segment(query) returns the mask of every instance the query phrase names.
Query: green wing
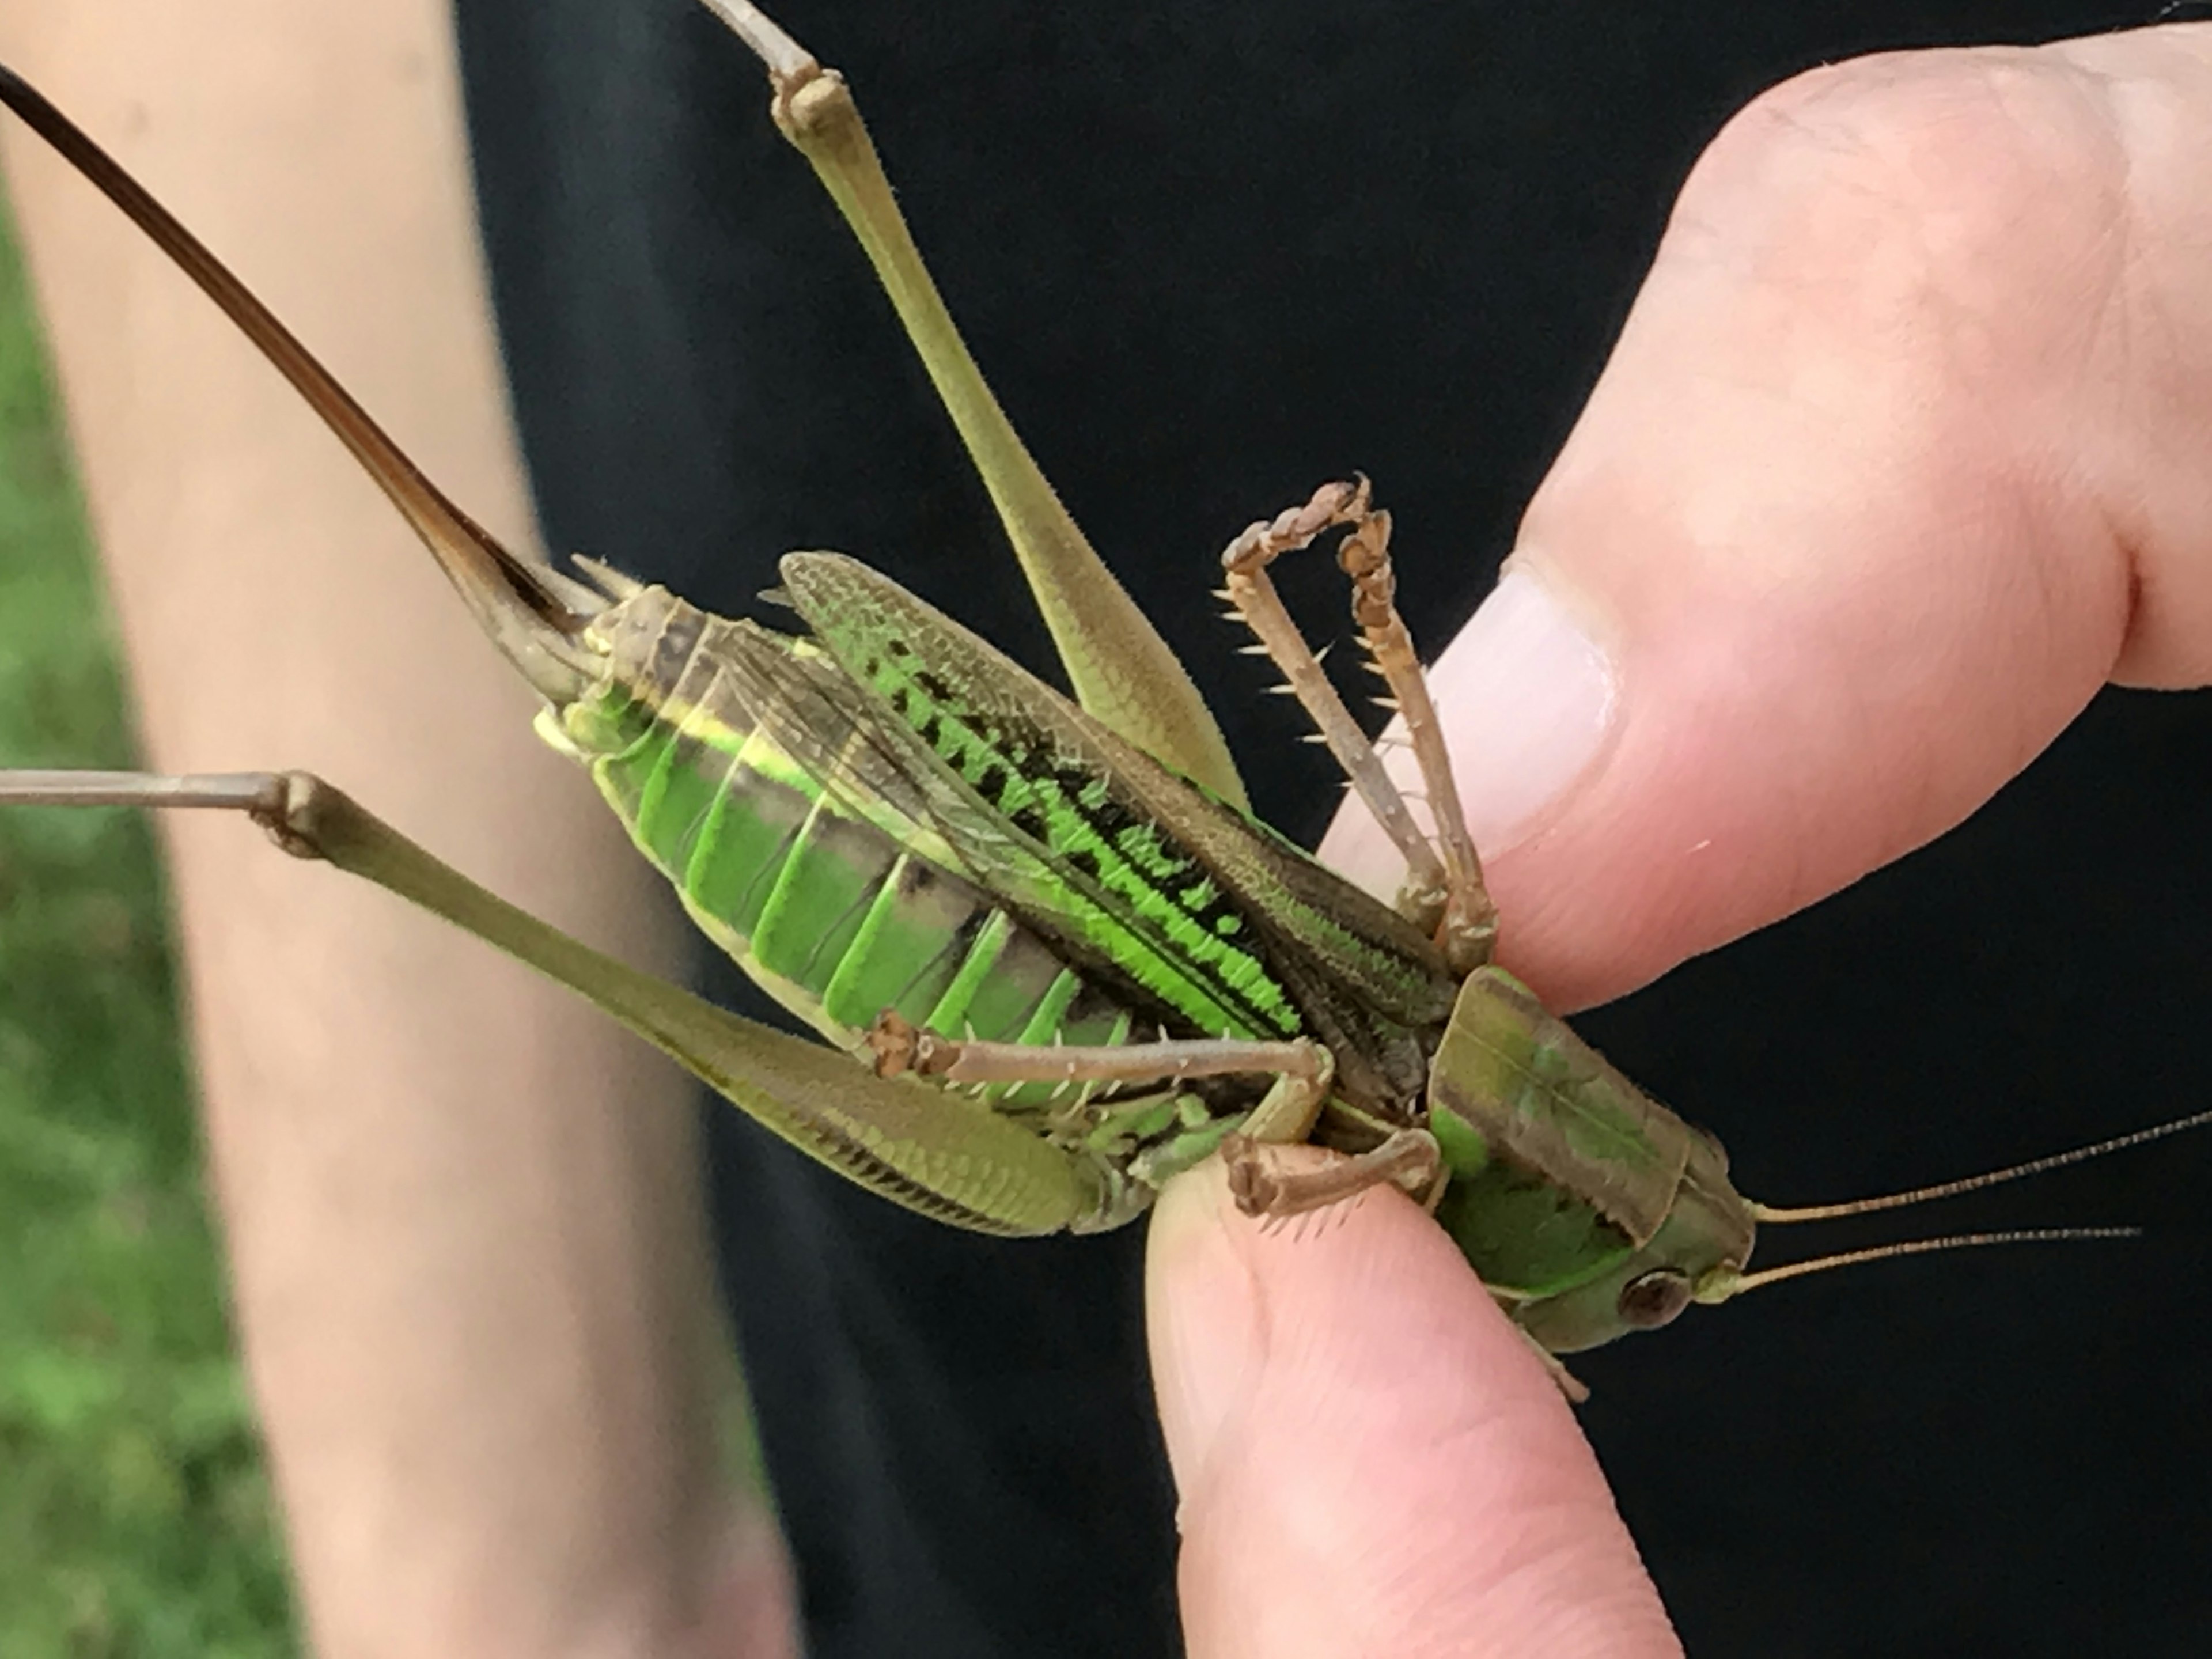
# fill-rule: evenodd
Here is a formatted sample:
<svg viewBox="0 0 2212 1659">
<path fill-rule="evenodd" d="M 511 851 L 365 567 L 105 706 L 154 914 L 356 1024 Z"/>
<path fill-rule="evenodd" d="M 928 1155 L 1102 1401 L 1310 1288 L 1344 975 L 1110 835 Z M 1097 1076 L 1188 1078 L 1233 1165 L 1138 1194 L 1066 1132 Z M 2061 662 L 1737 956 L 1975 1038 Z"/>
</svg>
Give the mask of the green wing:
<svg viewBox="0 0 2212 1659">
<path fill-rule="evenodd" d="M 1104 970 L 1154 1007 L 1168 1028 L 1180 1035 L 1297 1036 L 1305 1029 L 1295 1001 L 1258 959 L 1238 960 L 1230 943 L 1182 911 L 1148 912 L 1077 859 L 1063 858 L 1003 817 L 966 776 L 924 744 L 816 644 L 747 627 L 728 639 L 718 670 L 732 677 L 754 717 L 823 790 L 893 833 L 915 851 L 984 886 L 1038 933 L 1055 941 L 1075 967 Z"/>
<path fill-rule="evenodd" d="M 975 877 L 1026 906 L 1041 906 L 1054 932 L 1155 988 L 1168 977 L 1206 981 L 1235 1036 L 1270 1036 L 1306 1031 L 1364 1047 L 1388 1042 L 1389 1028 L 1431 1029 L 1447 1018 L 1456 988 L 1429 940 L 1387 906 L 1316 863 L 1300 849 L 1127 743 L 987 643 L 868 567 L 836 554 L 789 555 L 781 565 L 786 591 L 841 672 L 848 720 L 869 726 L 880 752 L 896 753 L 927 799 L 930 821 Z M 1212 1031 L 1224 1027 L 1194 1010 L 1189 1016 Z"/>
</svg>

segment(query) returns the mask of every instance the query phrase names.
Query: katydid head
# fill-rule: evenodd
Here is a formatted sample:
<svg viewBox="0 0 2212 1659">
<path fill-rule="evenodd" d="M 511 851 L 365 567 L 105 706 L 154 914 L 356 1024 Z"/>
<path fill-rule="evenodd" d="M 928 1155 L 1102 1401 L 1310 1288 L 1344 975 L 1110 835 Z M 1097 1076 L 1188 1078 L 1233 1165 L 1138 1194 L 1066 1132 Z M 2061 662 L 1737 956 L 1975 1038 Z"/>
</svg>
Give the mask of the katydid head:
<svg viewBox="0 0 2212 1659">
<path fill-rule="evenodd" d="M 1728 1182 L 1724 1158 L 1711 1139 L 1698 1135 L 1674 1204 L 1656 1231 L 1642 1248 L 1627 1252 L 1589 1280 L 1520 1305 L 1513 1316 L 1534 1339 L 1554 1354 L 1603 1346 L 1624 1335 L 1668 1325 L 1693 1304 L 1724 1301 L 1741 1281 L 1754 1239 L 1753 1207 L 1742 1200 Z"/>
<path fill-rule="evenodd" d="M 1954 1235 L 1860 1250 L 1754 1272 L 1746 1271 L 1759 1227 L 1861 1215 L 1965 1194 L 2090 1159 L 2212 1123 L 2212 1111 L 1975 1176 L 1875 1198 L 1808 1208 L 1762 1206 L 1736 1191 L 1720 1143 L 1638 1090 L 1505 971 L 1490 965 L 1466 978 L 1431 1063 L 1427 1124 L 1448 1179 L 1435 1214 L 1517 1323 L 1547 1352 L 1569 1353 L 1669 1323 L 1693 1304 L 1714 1304 L 1765 1285 L 1850 1263 L 1972 1246 L 2127 1236 L 2127 1229 L 2057 1229 Z"/>
<path fill-rule="evenodd" d="M 1686 1175 L 1681 1198 L 1650 1243 L 1603 1278 L 1520 1313 L 1521 1324 L 1556 1355 L 1571 1351 L 1553 1337 L 1587 1348 L 1636 1329 L 1657 1329 L 1694 1303 L 1723 1303 L 1746 1291 L 1822 1272 L 1889 1259 L 2017 1243 L 2077 1243 L 2092 1239 L 2137 1239 L 2142 1228 L 2007 1228 L 1997 1232 L 1955 1232 L 1855 1249 L 1743 1273 L 1752 1225 L 1788 1225 L 1802 1221 L 1833 1221 L 1953 1197 L 2055 1170 L 2212 1124 L 2212 1109 L 2078 1147 L 1934 1186 L 1808 1207 L 1780 1207 L 1742 1199 L 1723 1182 L 1715 1191 Z M 1739 1255 L 1713 1243 L 1739 1216 L 1745 1247 Z"/>
</svg>

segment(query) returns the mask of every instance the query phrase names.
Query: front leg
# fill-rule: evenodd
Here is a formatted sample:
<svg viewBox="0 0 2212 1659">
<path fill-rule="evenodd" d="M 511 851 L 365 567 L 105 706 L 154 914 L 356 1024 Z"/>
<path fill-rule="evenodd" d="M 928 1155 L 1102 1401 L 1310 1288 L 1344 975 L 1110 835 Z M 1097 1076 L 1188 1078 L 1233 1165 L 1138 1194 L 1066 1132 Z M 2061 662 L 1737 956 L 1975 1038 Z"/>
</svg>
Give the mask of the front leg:
<svg viewBox="0 0 2212 1659">
<path fill-rule="evenodd" d="M 1435 934 L 1449 965 L 1462 974 L 1488 961 L 1496 935 L 1496 911 L 1486 891 L 1425 678 L 1395 601 L 1395 577 L 1389 554 L 1390 515 L 1373 507 L 1364 478 L 1325 485 L 1305 505 L 1249 527 L 1224 550 L 1225 595 L 1260 641 L 1257 648 L 1274 660 L 1346 775 L 1407 861 L 1407 877 L 1398 901 L 1401 912 Z M 1375 669 L 1389 686 L 1419 766 L 1435 823 L 1434 842 L 1414 823 L 1405 799 L 1286 611 L 1267 572 L 1271 562 L 1339 526 L 1349 529 L 1339 549 L 1339 563 L 1353 584 L 1352 611 Z"/>
<path fill-rule="evenodd" d="M 1384 1182 L 1400 1187 L 1432 1213 L 1449 1181 L 1437 1142 L 1426 1130 L 1408 1127 L 1397 1130 L 1376 1148 L 1359 1155 L 1328 1154 L 1318 1167 L 1296 1170 L 1280 1169 L 1273 1149 L 1250 1138 L 1234 1134 L 1224 1138 L 1221 1149 L 1232 1199 L 1245 1215 L 1269 1219 L 1300 1215 L 1352 1200 Z M 1587 1401 L 1590 1390 L 1515 1318 L 1517 1298 L 1492 1292 L 1494 1297 L 1565 1399 L 1574 1405 Z"/>
<path fill-rule="evenodd" d="M 1445 1173 L 1437 1141 L 1425 1129 L 1406 1127 L 1395 1131 L 1379 1146 L 1362 1154 L 1328 1153 L 1320 1167 L 1295 1170 L 1279 1168 L 1270 1147 L 1254 1137 L 1231 1135 L 1222 1146 L 1232 1195 L 1241 1211 L 1253 1217 L 1285 1218 L 1306 1213 L 1352 1199 L 1379 1184 L 1395 1184 L 1432 1212 L 1444 1188 Z"/>
</svg>

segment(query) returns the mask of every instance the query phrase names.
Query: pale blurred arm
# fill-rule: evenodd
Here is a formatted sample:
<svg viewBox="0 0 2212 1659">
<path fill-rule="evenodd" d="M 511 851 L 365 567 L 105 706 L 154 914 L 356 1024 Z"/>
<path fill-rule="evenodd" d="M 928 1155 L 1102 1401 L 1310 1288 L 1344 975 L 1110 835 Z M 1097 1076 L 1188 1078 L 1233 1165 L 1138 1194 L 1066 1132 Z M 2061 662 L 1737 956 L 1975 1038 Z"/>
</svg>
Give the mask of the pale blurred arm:
<svg viewBox="0 0 2212 1659">
<path fill-rule="evenodd" d="M 531 975 L 382 894 L 282 856 L 238 822 L 167 823 L 210 1150 L 246 1360 L 270 1443 L 311 1640 L 323 1655 L 777 1652 L 787 1614 L 780 1554 L 756 1507 L 729 1490 L 716 1456 L 714 1410 L 725 1364 L 707 1275 L 687 1091 L 623 1036 Z M 381 499 L 272 372 L 107 205 L 10 123 L 3 148 L 131 660 L 149 758 L 162 769 L 313 768 L 500 892 L 635 960 L 671 959 L 666 911 L 580 776 L 535 744 L 529 706 Z M 185 8 L 141 0 L 4 0 L 0 50 L 131 166 L 258 289 L 460 502 L 503 535 L 526 544 L 529 513 L 506 413 L 471 226 L 447 16 L 437 0 L 350 7 L 224 0 Z"/>
</svg>

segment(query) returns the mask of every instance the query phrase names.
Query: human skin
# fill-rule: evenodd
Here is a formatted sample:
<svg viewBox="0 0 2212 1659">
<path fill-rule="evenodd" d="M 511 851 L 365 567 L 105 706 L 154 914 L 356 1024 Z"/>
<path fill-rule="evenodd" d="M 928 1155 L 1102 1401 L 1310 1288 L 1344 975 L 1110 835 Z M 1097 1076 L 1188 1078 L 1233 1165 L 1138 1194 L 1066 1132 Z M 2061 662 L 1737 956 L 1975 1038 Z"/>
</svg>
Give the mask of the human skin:
<svg viewBox="0 0 2212 1659">
<path fill-rule="evenodd" d="M 1957 824 L 2043 749 L 2104 684 L 2195 688 L 2212 672 L 2212 28 L 2176 26 L 2039 49 L 1929 52 L 1869 58 L 1807 76 L 1761 97 L 1717 139 L 1693 172 L 1609 367 L 1525 520 L 1501 592 L 1443 655 L 1434 677 L 1504 928 L 1504 959 L 1562 1008 L 1600 1001 L 1818 899 Z M 1158 1391 L 1182 1499 L 1182 1595 L 1194 1659 L 1320 1655 L 1657 1656 L 1680 1650 L 1571 1413 L 1437 1229 L 1395 1193 L 1377 1193 L 1319 1239 L 1261 1232 L 1204 1173 L 1165 1193 L 1152 1231 L 1149 1291 Z M 1397 869 L 1373 823 L 1347 814 L 1322 855 L 1384 890 Z M 1546 738 L 1540 765 L 1502 763 L 1531 723 Z"/>
<path fill-rule="evenodd" d="M 690 1086 L 638 1044 L 532 974 L 386 895 L 281 856 L 240 822 L 165 816 L 213 1188 L 222 1219 L 238 1329 L 283 1513 L 306 1637 L 322 1656 L 781 1655 L 793 1647 L 781 1549 L 757 1504 L 726 1477 L 716 1421 L 734 1383 L 706 1259 Z M 531 698 L 494 658 L 394 514 L 295 395 L 136 230 L 9 118 L 1 140 L 154 765 L 204 770 L 309 763 L 502 893 L 580 935 L 665 971 L 679 959 L 665 896 L 616 826 L 528 730 Z M 533 539 L 477 263 L 447 8 L 441 0 L 302 6 L 283 0 L 105 0 L 96 6 L 6 0 L 0 27 L 11 62 L 65 105 L 241 273 L 468 509 L 517 546 Z"/>
<path fill-rule="evenodd" d="M 1793 82 L 1747 111 L 1699 167 L 1611 368 L 1527 520 L 1510 590 L 1447 655 L 1438 675 L 1516 968 L 1564 1006 L 1604 999 L 1831 891 L 1956 823 L 2037 752 L 2102 683 L 2197 684 L 2212 660 L 2212 596 L 2200 547 L 2212 495 L 2191 467 L 2212 435 L 2212 192 L 2194 176 L 2212 94 L 2205 31 L 2179 27 L 2055 49 L 1871 59 Z M 319 1652 L 772 1652 L 787 1649 L 778 1564 L 758 1522 L 712 1477 L 711 1359 L 689 1133 L 678 1092 L 618 1036 L 402 906 L 287 864 L 234 825 L 169 823 L 213 1155 L 245 1342 Z M 592 939 L 654 957 L 647 881 L 511 715 L 524 710 L 399 530 L 294 401 L 105 209 L 11 134 L 6 143 L 157 763 L 204 768 L 307 757 L 498 888 Z M 1152 1231 L 1152 1290 L 1160 1403 L 1183 1500 L 1185 1619 L 1197 1654 L 1668 1653 L 1675 1644 L 1570 1413 L 1435 1227 L 1383 1194 L 1306 1240 L 1261 1234 L 1202 1172 L 1165 1194 Z M 96 9 L 0 6 L 10 46 L 238 263 L 471 508 L 502 530 L 526 522 L 468 240 L 443 15 L 425 0 L 360 12 L 220 0 L 178 16 L 134 0 Z M 1384 888 L 1390 860 L 1350 822 L 1327 853 Z M 1548 769 L 1501 766 L 1505 725 L 1542 730 Z M 208 651 L 212 617 L 252 650 Z M 1303 1432 L 1322 1401 L 1339 1432 Z"/>
</svg>

